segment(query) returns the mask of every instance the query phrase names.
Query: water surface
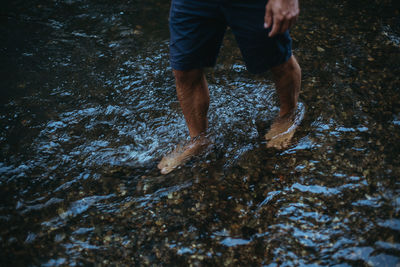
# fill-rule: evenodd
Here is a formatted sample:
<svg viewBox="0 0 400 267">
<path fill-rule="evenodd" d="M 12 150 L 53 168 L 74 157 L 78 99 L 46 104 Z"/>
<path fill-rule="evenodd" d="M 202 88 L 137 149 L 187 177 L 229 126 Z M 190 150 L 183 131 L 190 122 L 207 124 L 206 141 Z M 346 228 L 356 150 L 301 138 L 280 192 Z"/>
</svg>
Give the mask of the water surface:
<svg viewBox="0 0 400 267">
<path fill-rule="evenodd" d="M 207 71 L 211 97 L 209 117 L 210 129 L 215 145 L 211 153 L 195 158 L 169 175 L 161 175 L 156 166 L 161 157 L 179 143 L 187 139 L 188 132 L 176 98 L 173 76 L 168 60 L 168 17 L 169 1 L 134 1 L 49 0 L 45 1 L 12 1 L 1 12 L 1 30 L 0 183 L 0 264 L 5 265 L 151 265 L 300 266 L 336 265 L 347 266 L 394 266 L 400 262 L 400 96 L 400 32 L 399 5 L 393 1 L 308 1 L 301 4 L 301 17 L 293 30 L 294 50 L 303 72 L 301 101 L 306 108 L 306 115 L 290 146 L 282 151 L 267 149 L 262 138 L 278 111 L 278 103 L 270 75 L 252 76 L 246 70 L 231 32 L 227 33 L 216 68 Z"/>
</svg>

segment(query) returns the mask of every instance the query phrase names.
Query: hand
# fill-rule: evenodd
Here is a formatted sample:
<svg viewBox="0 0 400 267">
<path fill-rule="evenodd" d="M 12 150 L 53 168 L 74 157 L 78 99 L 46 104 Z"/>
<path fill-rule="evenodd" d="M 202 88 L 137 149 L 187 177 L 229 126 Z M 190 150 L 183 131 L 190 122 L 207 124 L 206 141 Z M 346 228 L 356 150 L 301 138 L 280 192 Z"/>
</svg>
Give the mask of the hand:
<svg viewBox="0 0 400 267">
<path fill-rule="evenodd" d="M 266 11 L 264 21 L 265 21 L 264 26 L 266 28 L 273 26 L 268 36 L 272 37 L 278 34 L 282 34 L 292 26 L 296 21 L 299 14 L 299 7 L 298 0 L 269 0 L 266 6 Z"/>
</svg>

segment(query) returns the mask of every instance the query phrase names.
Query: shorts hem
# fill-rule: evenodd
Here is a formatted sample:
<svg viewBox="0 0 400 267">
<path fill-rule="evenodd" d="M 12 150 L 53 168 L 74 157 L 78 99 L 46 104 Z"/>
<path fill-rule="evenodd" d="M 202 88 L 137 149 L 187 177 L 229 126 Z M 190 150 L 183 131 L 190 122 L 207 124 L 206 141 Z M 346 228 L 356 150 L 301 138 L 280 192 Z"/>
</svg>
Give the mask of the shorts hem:
<svg viewBox="0 0 400 267">
<path fill-rule="evenodd" d="M 174 70 L 185 71 L 196 69 L 211 68 L 215 66 L 215 64 L 199 64 L 181 63 L 171 62 L 170 64 L 172 69 Z"/>
<path fill-rule="evenodd" d="M 274 64 L 268 64 L 263 67 L 259 68 L 251 68 L 247 66 L 246 67 L 246 68 L 250 73 L 255 74 L 261 74 L 269 70 L 274 67 L 278 66 L 286 62 L 290 59 L 293 54 L 292 55 L 292 51 L 288 51 L 290 52 L 283 58 L 284 59 L 279 61 L 272 63 Z"/>
</svg>

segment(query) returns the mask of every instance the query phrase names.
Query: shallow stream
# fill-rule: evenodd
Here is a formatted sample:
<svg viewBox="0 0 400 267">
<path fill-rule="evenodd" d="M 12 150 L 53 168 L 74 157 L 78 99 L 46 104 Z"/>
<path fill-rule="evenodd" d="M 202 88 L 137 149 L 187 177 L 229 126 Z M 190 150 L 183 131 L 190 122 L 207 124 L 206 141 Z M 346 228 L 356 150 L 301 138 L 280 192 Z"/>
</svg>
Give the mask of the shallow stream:
<svg viewBox="0 0 400 267">
<path fill-rule="evenodd" d="M 176 97 L 174 81 L 168 59 L 168 0 L 103 0 L 44 0 L 40 1 L 8 1 L 0 13 L 1 67 L 0 96 L 0 266 L 114 265 L 311 266 L 396 266 L 400 261 L 400 10 L 397 1 L 348 0 L 332 1 L 301 1 L 301 16 L 292 31 L 294 52 L 303 71 L 301 101 L 306 109 L 306 114 L 290 146 L 282 151 L 268 149 L 262 138 L 278 111 L 278 103 L 270 75 L 253 76 L 246 71 L 232 34 L 228 30 L 216 68 L 207 71 L 211 100 L 209 116 L 210 132 L 215 144 L 211 153 L 197 157 L 168 175 L 161 175 L 156 167 L 161 157 L 189 135 Z"/>
</svg>

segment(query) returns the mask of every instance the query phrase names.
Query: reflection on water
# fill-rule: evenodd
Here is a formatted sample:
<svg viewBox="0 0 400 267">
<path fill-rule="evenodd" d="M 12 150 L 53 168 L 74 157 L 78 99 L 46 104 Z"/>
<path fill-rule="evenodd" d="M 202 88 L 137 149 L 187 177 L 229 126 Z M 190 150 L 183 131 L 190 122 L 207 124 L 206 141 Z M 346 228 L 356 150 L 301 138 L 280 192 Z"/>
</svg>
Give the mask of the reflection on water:
<svg viewBox="0 0 400 267">
<path fill-rule="evenodd" d="M 306 107 L 305 117 L 290 147 L 282 152 L 265 148 L 263 137 L 278 111 L 276 95 L 269 77 L 252 76 L 246 72 L 232 36 L 228 32 L 217 66 L 207 73 L 211 93 L 210 134 L 216 142 L 212 152 L 194 159 L 168 175 L 160 175 L 156 166 L 162 156 L 187 137 L 187 131 L 175 94 L 174 82 L 168 62 L 168 1 L 56 1 L 13 1 L 2 13 L 0 26 L 2 46 L 0 129 L 1 158 L 0 163 L 0 262 L 4 265 L 54 265 L 123 264 L 131 265 L 172 264 L 249 265 L 288 266 L 309 264 L 394 266 L 400 262 L 400 167 L 398 153 L 400 146 L 399 51 L 400 25 L 394 0 L 379 4 L 372 1 L 302 2 L 302 16 L 293 31 L 295 53 L 303 69 L 302 101 Z"/>
</svg>

